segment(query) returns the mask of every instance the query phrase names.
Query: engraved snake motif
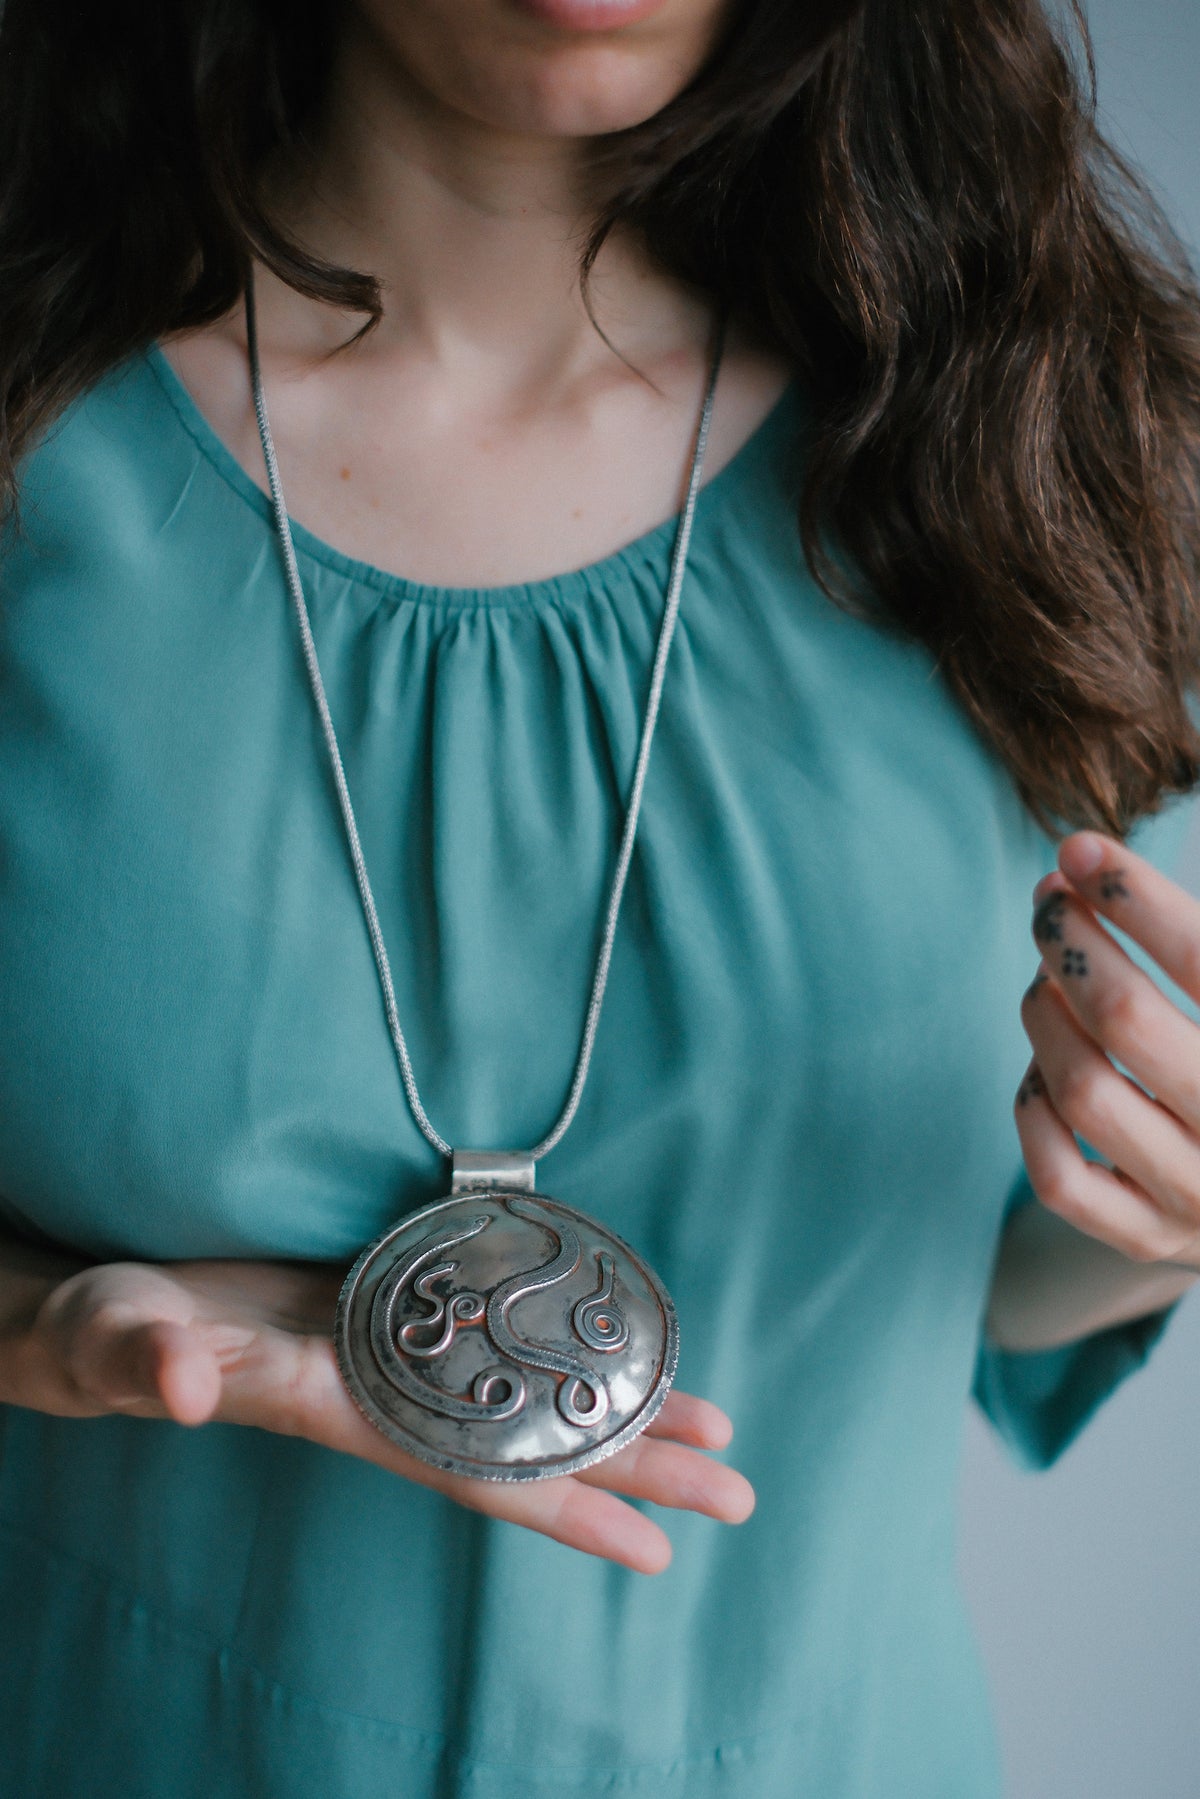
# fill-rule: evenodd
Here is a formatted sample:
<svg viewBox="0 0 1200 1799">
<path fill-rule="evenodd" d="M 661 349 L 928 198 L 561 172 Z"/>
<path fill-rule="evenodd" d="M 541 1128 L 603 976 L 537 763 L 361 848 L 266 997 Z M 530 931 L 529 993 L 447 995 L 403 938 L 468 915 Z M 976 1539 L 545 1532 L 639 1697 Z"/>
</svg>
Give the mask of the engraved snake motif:
<svg viewBox="0 0 1200 1799">
<path fill-rule="evenodd" d="M 417 1244 L 380 1283 L 373 1300 L 371 1312 L 371 1345 L 376 1363 L 389 1382 L 413 1402 L 440 1415 L 465 1422 L 499 1422 L 515 1416 L 524 1407 L 528 1390 L 519 1368 L 494 1365 L 484 1369 L 475 1377 L 470 1400 L 439 1392 L 416 1377 L 405 1362 L 405 1354 L 431 1357 L 448 1347 L 458 1321 L 472 1322 L 482 1315 L 481 1297 L 470 1292 L 455 1295 L 445 1307 L 436 1295 L 424 1290 L 428 1283 L 459 1266 L 453 1258 L 429 1269 L 426 1265 L 480 1234 L 492 1222 L 489 1214 L 479 1214 L 461 1228 L 437 1231 Z M 434 1316 L 415 1322 L 418 1329 L 441 1322 L 444 1311 L 449 1315 L 440 1341 L 432 1347 L 413 1349 L 407 1340 L 408 1324 L 400 1332 L 401 1350 L 394 1327 L 395 1308 L 410 1279 L 419 1296 L 435 1304 Z"/>
<path fill-rule="evenodd" d="M 534 1222 L 550 1232 L 559 1245 L 557 1254 L 544 1265 L 513 1275 L 496 1287 L 488 1300 L 486 1319 L 487 1331 L 498 1351 L 519 1364 L 566 1377 L 557 1389 L 556 1406 L 565 1421 L 582 1428 L 598 1424 L 607 1416 L 611 1402 L 606 1385 L 582 1362 L 567 1351 L 532 1342 L 518 1335 L 509 1322 L 509 1313 L 521 1298 L 549 1287 L 569 1277 L 579 1265 L 582 1249 L 577 1235 L 565 1221 L 553 1219 L 531 1199 L 508 1192 L 504 1201 L 511 1215 Z M 578 1403 L 582 1391 L 591 1396 L 591 1406 L 585 1409 Z"/>
</svg>

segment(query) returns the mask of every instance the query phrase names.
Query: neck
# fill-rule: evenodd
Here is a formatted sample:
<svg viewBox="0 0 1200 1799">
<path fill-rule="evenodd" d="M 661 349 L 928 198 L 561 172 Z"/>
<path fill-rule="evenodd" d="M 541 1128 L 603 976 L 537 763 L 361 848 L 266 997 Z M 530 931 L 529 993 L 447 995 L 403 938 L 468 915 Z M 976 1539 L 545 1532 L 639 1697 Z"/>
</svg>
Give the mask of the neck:
<svg viewBox="0 0 1200 1799">
<path fill-rule="evenodd" d="M 441 104 L 416 84 L 360 22 L 351 22 L 343 39 L 312 163 L 277 183 L 277 203 L 287 226 L 327 260 L 377 276 L 386 308 L 376 341 L 438 364 L 473 365 L 482 380 L 490 363 L 531 388 L 573 378 L 610 355 L 583 304 L 577 264 L 594 214 L 586 139 L 505 135 Z M 660 272 L 633 238 L 614 232 L 597 261 L 588 298 L 605 333 L 635 355 L 703 332 L 704 308 Z M 345 340 L 345 319 L 311 307 L 274 282 L 270 286 L 274 334 L 303 355 Z"/>
</svg>

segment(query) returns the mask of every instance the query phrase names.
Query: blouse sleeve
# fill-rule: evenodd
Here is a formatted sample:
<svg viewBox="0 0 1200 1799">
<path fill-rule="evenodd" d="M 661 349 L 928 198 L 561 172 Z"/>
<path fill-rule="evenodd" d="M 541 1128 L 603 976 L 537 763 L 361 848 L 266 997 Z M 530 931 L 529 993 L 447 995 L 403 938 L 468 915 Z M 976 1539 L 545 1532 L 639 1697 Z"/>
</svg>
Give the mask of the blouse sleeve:
<svg viewBox="0 0 1200 1799">
<path fill-rule="evenodd" d="M 1103 1403 L 1129 1375 L 1145 1364 L 1181 1301 L 1166 1308 L 1047 1351 L 1004 1351 L 990 1344 L 981 1330 L 971 1392 L 1017 1465 L 1030 1469 L 1046 1469 L 1063 1453 Z M 1130 847 L 1175 879 L 1189 828 L 1196 833 L 1197 795 L 1191 795 L 1141 824 L 1129 839 Z M 1179 991 L 1137 946 L 1118 932 L 1118 940 L 1191 1019 L 1200 1022 L 1200 1008 Z M 1001 1228 L 1019 1207 L 1036 1199 L 1024 1169 L 1009 1194 Z M 1087 1145 L 1080 1144 L 1087 1156 L 1095 1155 Z"/>
<path fill-rule="evenodd" d="M 1043 1351 L 1015 1351 L 996 1348 L 981 1332 L 971 1393 L 1017 1465 L 1034 1471 L 1052 1466 L 1123 1380 L 1144 1365 L 1181 1301 L 1161 1310 L 1105 1329 L 1057 1348 Z M 1004 1218 L 1036 1198 L 1024 1172 L 1010 1195 Z"/>
</svg>

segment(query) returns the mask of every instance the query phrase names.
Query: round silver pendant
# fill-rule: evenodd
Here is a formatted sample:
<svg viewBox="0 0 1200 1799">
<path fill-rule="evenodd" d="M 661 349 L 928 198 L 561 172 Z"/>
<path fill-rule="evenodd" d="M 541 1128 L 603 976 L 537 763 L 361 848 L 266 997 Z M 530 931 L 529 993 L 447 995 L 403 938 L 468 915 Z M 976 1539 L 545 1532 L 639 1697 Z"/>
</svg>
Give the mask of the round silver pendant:
<svg viewBox="0 0 1200 1799">
<path fill-rule="evenodd" d="M 543 1194 L 492 1187 L 461 1191 L 406 1218 L 365 1249 L 346 1278 L 337 1307 L 335 1345 L 344 1383 L 366 1417 L 395 1444 L 440 1469 L 486 1479 L 529 1480 L 566 1474 L 588 1466 L 626 1446 L 652 1421 L 667 1395 L 678 1361 L 678 1326 L 671 1298 L 646 1262 L 594 1219 Z"/>
</svg>

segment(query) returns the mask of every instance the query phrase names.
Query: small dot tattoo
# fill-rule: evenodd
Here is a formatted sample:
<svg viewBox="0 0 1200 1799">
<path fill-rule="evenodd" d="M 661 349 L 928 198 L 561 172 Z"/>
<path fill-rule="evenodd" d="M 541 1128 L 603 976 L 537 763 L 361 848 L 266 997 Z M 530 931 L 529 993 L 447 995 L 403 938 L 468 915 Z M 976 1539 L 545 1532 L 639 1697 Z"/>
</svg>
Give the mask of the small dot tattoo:
<svg viewBox="0 0 1200 1799">
<path fill-rule="evenodd" d="M 1065 977 L 1086 977 L 1088 973 L 1087 958 L 1085 952 L 1068 947 L 1064 949 L 1062 958 L 1061 971 Z"/>
<path fill-rule="evenodd" d="M 1040 988 L 1048 982 L 1049 976 L 1044 972 L 1039 971 L 1034 977 L 1027 990 L 1025 996 L 1028 1000 L 1035 998 Z"/>
<path fill-rule="evenodd" d="M 1038 905 L 1033 918 L 1033 935 L 1039 944 L 1063 941 L 1066 900 L 1061 892 L 1053 892 Z"/>
<path fill-rule="evenodd" d="M 1034 1065 L 1028 1071 L 1018 1090 L 1017 1097 L 1018 1106 L 1025 1107 L 1032 1099 L 1044 1096 L 1045 1088 L 1040 1072 Z"/>
<path fill-rule="evenodd" d="M 1112 869 L 1101 874 L 1099 889 L 1101 898 L 1107 901 L 1115 899 L 1127 899 L 1131 896 L 1125 882 L 1126 871 L 1122 869 Z"/>
</svg>

